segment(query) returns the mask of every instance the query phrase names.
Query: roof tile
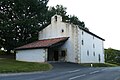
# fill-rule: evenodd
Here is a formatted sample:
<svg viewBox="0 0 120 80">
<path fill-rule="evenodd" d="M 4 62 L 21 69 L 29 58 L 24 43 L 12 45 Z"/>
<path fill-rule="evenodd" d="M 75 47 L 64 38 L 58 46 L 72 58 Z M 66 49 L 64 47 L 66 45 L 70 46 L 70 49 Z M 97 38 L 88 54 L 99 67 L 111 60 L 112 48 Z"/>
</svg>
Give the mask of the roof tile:
<svg viewBox="0 0 120 80">
<path fill-rule="evenodd" d="M 46 48 L 51 46 L 52 45 L 62 41 L 65 41 L 69 38 L 67 37 L 59 37 L 61 38 L 56 38 L 48 39 L 40 40 L 27 44 L 20 47 L 15 48 L 15 50 L 29 49 L 38 48 Z"/>
</svg>

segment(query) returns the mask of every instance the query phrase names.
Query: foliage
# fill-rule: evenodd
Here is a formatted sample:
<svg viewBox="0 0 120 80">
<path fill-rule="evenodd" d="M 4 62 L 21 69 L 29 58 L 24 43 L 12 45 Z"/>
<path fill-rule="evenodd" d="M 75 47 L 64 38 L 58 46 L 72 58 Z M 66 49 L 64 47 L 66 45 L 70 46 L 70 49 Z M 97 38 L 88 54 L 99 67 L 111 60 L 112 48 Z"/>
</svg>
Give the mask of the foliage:
<svg viewBox="0 0 120 80">
<path fill-rule="evenodd" d="M 3 64 L 1 65 L 0 66 L 0 73 L 7 73 L 11 72 L 9 73 L 21 72 L 25 72 L 38 71 L 45 71 L 51 69 L 52 67 L 50 64 L 46 63 L 41 63 L 27 62 L 16 61 L 12 59 L 0 59 L 0 64 Z"/>
<path fill-rule="evenodd" d="M 55 7 L 50 7 L 49 10 L 47 4 L 49 0 L 0 0 L 0 48 L 4 47 L 3 48 L 8 51 L 8 53 L 12 50 L 17 47 L 34 41 L 38 39 L 38 32 L 47 26 L 51 21 L 51 17 L 56 14 L 61 15 L 63 17 L 63 21 L 65 22 L 72 23 L 76 25 L 78 25 L 82 27 L 87 30 L 88 30 L 85 26 L 84 22 L 82 22 L 75 16 L 67 15 L 66 9 L 68 8 L 61 6 L 63 5 L 58 5 Z"/>
<path fill-rule="evenodd" d="M 85 28 L 85 26 L 84 22 L 81 22 L 78 18 L 77 16 L 73 15 L 73 16 L 71 15 L 67 15 L 67 10 L 66 12 L 67 8 L 62 6 L 63 5 L 56 5 L 55 7 L 50 7 L 49 10 L 48 15 L 49 15 L 48 19 L 49 17 L 49 21 L 51 17 L 56 14 L 61 15 L 63 19 L 61 19 L 65 22 L 72 23 L 76 25 L 80 25 L 78 26 Z"/>
<path fill-rule="evenodd" d="M 6 54 L 6 52 L 1 50 L 0 51 L 0 56 L 2 54 Z"/>
<path fill-rule="evenodd" d="M 45 15 L 47 14 L 45 14 L 48 8 L 46 5 L 47 5 L 48 0 L 1 0 L 0 3 L 0 47 L 4 47 L 5 49 L 9 51 L 10 50 L 14 49 L 15 47 L 20 46 L 27 43 L 31 42 L 35 40 L 37 40 L 37 36 L 39 29 L 40 31 L 42 27 L 47 25 L 48 23 L 46 22 Z"/>
<path fill-rule="evenodd" d="M 111 48 L 107 48 L 109 49 L 105 49 L 105 61 L 111 63 L 120 63 L 120 50 L 113 49 Z"/>
</svg>

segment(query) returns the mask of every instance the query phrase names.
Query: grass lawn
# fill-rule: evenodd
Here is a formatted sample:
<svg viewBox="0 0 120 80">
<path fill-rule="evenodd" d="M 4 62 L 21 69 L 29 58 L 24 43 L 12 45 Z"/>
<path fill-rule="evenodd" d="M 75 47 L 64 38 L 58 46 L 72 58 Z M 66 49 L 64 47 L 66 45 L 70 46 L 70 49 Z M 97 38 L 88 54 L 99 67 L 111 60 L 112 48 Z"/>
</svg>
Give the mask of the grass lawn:
<svg viewBox="0 0 120 80">
<path fill-rule="evenodd" d="M 120 66 L 116 64 L 104 63 L 93 63 L 93 65 L 92 63 L 93 67 L 115 67 Z M 89 63 L 83 63 L 79 65 L 82 65 L 80 66 L 91 67 L 91 64 Z"/>
<path fill-rule="evenodd" d="M 24 72 L 38 71 L 44 71 L 49 70 L 53 67 L 49 64 L 47 63 L 40 63 L 28 62 L 24 62 L 18 61 L 11 59 L 0 59 L 0 73 L 11 73 Z"/>
</svg>

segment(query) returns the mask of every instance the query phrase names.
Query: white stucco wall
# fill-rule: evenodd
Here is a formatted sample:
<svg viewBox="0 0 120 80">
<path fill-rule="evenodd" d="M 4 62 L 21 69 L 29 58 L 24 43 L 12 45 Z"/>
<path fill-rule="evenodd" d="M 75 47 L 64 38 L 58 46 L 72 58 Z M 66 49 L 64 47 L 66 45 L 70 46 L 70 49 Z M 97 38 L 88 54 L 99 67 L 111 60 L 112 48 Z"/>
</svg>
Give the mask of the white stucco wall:
<svg viewBox="0 0 120 80">
<path fill-rule="evenodd" d="M 58 21 L 55 21 L 53 16 L 52 18 L 51 21 L 51 24 L 41 31 L 39 33 L 39 40 L 44 39 L 54 38 L 63 37 L 69 37 L 69 38 L 61 48 L 61 50 L 64 49 L 68 50 L 67 51 L 66 61 L 69 62 L 78 62 L 77 57 L 76 59 L 78 52 L 78 47 L 79 49 L 78 45 L 79 47 L 78 43 L 79 45 L 78 40 L 78 31 L 77 33 L 78 27 L 77 26 L 70 24 L 62 22 L 61 16 L 58 16 Z M 61 31 L 64 30 L 64 32 Z"/>
<path fill-rule="evenodd" d="M 104 63 L 104 52 L 103 41 L 100 39 L 92 35 L 91 35 L 88 33 L 82 30 L 80 31 L 81 35 L 81 41 L 80 39 L 81 43 L 81 63 L 99 63 L 99 57 L 98 57 L 100 53 L 100 59 L 101 57 L 100 63 Z M 84 44 L 82 46 L 82 39 L 83 41 Z M 89 54 L 88 56 L 87 52 L 88 50 Z M 82 33 L 83 31 L 83 35 Z M 93 46 L 94 44 L 94 48 Z"/>
<path fill-rule="evenodd" d="M 57 22 L 51 19 L 52 20 L 50 25 L 49 25 L 41 31 L 39 33 L 39 40 L 43 39 L 54 38 L 62 37 L 66 37 L 67 34 L 66 29 L 67 29 L 66 24 L 59 20 Z M 62 32 L 62 28 L 64 31 L 65 32 Z M 58 15 L 58 17 L 59 17 L 59 16 Z"/>
<path fill-rule="evenodd" d="M 31 49 L 29 50 L 18 50 L 16 54 L 16 60 L 22 61 L 33 62 L 45 62 L 47 59 L 47 49 Z"/>
<path fill-rule="evenodd" d="M 68 24 L 64 25 L 66 26 L 66 31 L 65 29 L 66 33 L 66 37 L 70 37 L 69 38 L 65 43 L 62 47 L 61 45 L 61 49 L 67 49 L 67 55 L 66 60 L 69 62 L 73 62 L 78 63 L 79 62 L 78 58 L 79 48 L 78 50 L 79 46 L 78 43 L 79 45 L 78 40 L 78 34 L 77 30 L 78 32 L 78 27 L 74 25 Z M 65 23 L 64 22 L 64 24 L 65 24 Z"/>
<path fill-rule="evenodd" d="M 67 51 L 66 61 L 68 62 L 83 63 L 96 63 L 100 62 L 98 60 L 98 56 L 100 53 L 101 57 L 101 62 L 104 62 L 104 54 L 103 41 L 100 39 L 96 37 L 95 36 L 93 40 L 93 35 L 92 35 L 80 29 L 77 25 L 75 25 L 67 23 L 62 22 L 61 16 L 58 16 L 58 21 L 55 21 L 54 16 L 53 16 L 51 20 L 51 24 L 41 31 L 39 33 L 39 40 L 44 39 L 54 38 L 63 37 L 69 37 L 69 38 L 65 43 L 64 45 L 60 47 L 61 51 L 62 49 L 66 49 Z M 82 45 L 81 40 L 82 42 L 82 38 L 84 41 L 84 45 Z M 89 56 L 87 56 L 87 49 L 89 52 Z M 95 48 L 93 48 L 93 43 L 95 46 Z M 93 52 L 95 52 L 95 56 L 94 57 Z M 82 31 L 83 31 L 84 34 L 82 36 Z M 64 32 L 61 31 L 64 30 Z"/>
</svg>

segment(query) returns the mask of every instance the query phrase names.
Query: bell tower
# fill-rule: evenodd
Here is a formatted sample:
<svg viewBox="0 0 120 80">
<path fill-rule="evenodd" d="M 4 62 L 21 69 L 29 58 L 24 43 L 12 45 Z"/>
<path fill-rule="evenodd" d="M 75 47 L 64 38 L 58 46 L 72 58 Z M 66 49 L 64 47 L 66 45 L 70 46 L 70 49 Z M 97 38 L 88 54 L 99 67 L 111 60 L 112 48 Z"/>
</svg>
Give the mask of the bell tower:
<svg viewBox="0 0 120 80">
<path fill-rule="evenodd" d="M 51 23 L 62 22 L 62 16 L 55 14 L 51 19 Z"/>
</svg>

